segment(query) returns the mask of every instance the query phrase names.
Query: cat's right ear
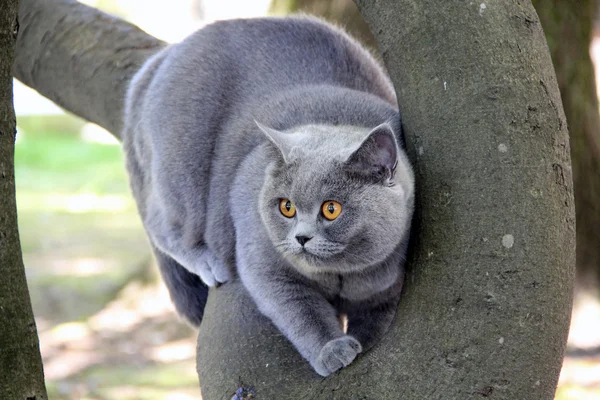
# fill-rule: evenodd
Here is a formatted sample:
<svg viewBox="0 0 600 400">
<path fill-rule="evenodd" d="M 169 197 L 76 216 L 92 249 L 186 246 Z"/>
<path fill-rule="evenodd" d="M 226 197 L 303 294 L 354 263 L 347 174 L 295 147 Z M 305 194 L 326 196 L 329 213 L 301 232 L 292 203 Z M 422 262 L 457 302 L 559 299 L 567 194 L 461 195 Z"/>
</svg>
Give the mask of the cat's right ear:
<svg viewBox="0 0 600 400">
<path fill-rule="evenodd" d="M 256 120 L 254 120 L 255 123 L 262 133 L 263 132 L 269 141 L 274 144 L 279 151 L 285 163 L 288 163 L 290 151 L 294 145 L 292 142 L 290 135 L 272 128 L 266 126 L 262 124 Z"/>
<path fill-rule="evenodd" d="M 398 147 L 393 128 L 387 123 L 383 123 L 370 131 L 346 161 L 346 167 L 351 171 L 359 175 L 365 176 L 378 182 L 383 181 L 390 183 L 394 176 L 398 159 Z"/>
</svg>

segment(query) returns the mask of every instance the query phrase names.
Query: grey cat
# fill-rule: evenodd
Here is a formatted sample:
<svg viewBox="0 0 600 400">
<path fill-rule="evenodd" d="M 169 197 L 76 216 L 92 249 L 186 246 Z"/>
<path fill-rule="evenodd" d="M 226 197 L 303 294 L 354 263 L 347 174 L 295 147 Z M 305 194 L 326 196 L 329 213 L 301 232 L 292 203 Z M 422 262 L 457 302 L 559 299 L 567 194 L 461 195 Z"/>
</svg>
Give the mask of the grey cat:
<svg viewBox="0 0 600 400">
<path fill-rule="evenodd" d="M 393 87 L 382 68 L 365 49 L 341 30 L 313 17 L 295 17 L 222 21 L 206 26 L 180 43 L 165 48 L 148 60 L 132 80 L 127 97 L 123 141 L 132 189 L 164 279 L 178 311 L 195 326 L 200 323 L 209 287 L 239 278 L 263 314 L 270 318 L 321 376 L 326 376 L 352 362 L 356 355 L 376 343 L 391 324 L 400 295 L 413 206 L 414 178 L 402 145 L 400 123 Z M 347 315 L 347 332 L 340 322 L 340 316 Z"/>
</svg>

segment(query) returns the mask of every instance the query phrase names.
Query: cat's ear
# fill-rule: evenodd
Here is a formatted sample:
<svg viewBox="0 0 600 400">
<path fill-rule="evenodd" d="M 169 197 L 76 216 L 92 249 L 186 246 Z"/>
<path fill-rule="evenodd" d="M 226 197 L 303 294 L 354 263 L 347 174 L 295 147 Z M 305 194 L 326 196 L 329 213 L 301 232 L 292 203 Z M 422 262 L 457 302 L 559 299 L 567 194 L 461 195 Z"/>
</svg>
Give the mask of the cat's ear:
<svg viewBox="0 0 600 400">
<path fill-rule="evenodd" d="M 371 130 L 368 134 L 346 160 L 346 167 L 352 172 L 378 182 L 387 181 L 392 179 L 397 165 L 398 147 L 397 141 L 392 127 L 388 123 L 384 123 Z"/>
<path fill-rule="evenodd" d="M 253 120 L 258 127 L 265 135 L 269 140 L 272 143 L 278 148 L 284 161 L 284 162 L 288 163 L 289 154 L 294 144 L 291 139 L 290 135 L 272 128 L 266 126 L 262 124 L 256 120 Z"/>
</svg>

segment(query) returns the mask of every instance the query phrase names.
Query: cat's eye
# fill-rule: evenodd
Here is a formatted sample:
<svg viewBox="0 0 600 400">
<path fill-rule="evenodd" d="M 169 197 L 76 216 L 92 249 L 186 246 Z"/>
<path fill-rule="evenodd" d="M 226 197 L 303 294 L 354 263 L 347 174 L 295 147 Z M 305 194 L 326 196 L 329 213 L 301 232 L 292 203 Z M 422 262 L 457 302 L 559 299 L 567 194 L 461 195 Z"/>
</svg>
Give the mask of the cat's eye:
<svg viewBox="0 0 600 400">
<path fill-rule="evenodd" d="M 326 201 L 322 206 L 322 213 L 325 218 L 331 221 L 331 220 L 335 220 L 340 214 L 342 210 L 342 208 L 341 204 L 335 201 Z"/>
<path fill-rule="evenodd" d="M 279 207 L 280 211 L 285 217 L 290 218 L 294 217 L 296 213 L 296 209 L 292 202 L 288 199 L 282 199 L 279 204 Z"/>
</svg>

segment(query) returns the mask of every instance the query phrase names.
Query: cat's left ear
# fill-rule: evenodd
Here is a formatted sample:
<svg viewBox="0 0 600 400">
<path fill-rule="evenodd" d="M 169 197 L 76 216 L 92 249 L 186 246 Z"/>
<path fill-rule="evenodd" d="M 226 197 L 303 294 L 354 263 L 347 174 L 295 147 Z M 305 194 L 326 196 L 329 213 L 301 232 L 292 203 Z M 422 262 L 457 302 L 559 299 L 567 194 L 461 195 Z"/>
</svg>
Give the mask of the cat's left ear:
<svg viewBox="0 0 600 400">
<path fill-rule="evenodd" d="M 294 145 L 291 135 L 266 126 L 260 123 L 255 119 L 254 121 L 260 130 L 264 133 L 271 143 L 273 143 L 279 150 L 284 162 L 288 163 L 289 154 L 291 150 Z"/>
<path fill-rule="evenodd" d="M 384 123 L 371 130 L 368 134 L 352 153 L 346 161 L 346 166 L 352 172 L 378 182 L 390 181 L 394 175 L 397 163 L 398 151 L 398 146 L 394 131 L 388 123 Z"/>
</svg>

